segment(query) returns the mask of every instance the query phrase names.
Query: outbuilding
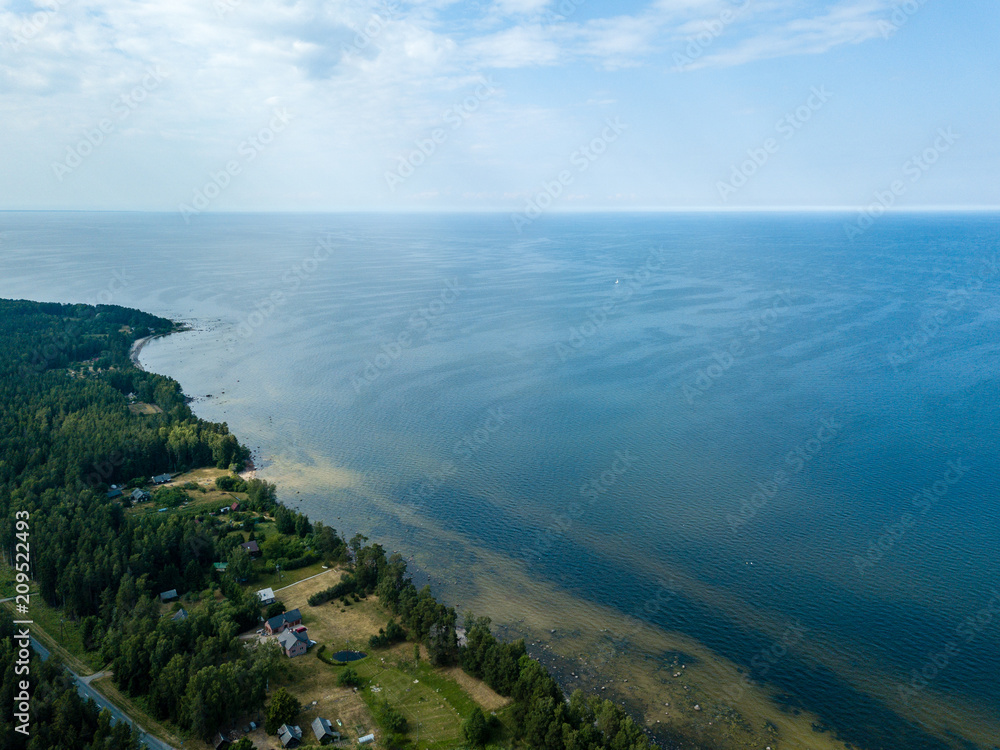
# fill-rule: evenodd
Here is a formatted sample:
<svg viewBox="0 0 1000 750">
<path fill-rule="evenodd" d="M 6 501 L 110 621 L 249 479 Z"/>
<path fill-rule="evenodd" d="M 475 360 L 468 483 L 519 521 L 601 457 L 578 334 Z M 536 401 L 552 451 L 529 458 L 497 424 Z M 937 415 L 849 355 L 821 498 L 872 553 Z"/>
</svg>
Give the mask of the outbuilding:
<svg viewBox="0 0 1000 750">
<path fill-rule="evenodd" d="M 333 729 L 331 722 L 325 718 L 317 717 L 312 722 L 311 727 L 317 741 L 322 745 L 341 741 L 341 734 Z"/>
<path fill-rule="evenodd" d="M 298 747 L 301 742 L 302 736 L 302 731 L 299 726 L 295 726 L 284 724 L 278 729 L 278 737 L 283 747 L 290 748 Z"/>
</svg>

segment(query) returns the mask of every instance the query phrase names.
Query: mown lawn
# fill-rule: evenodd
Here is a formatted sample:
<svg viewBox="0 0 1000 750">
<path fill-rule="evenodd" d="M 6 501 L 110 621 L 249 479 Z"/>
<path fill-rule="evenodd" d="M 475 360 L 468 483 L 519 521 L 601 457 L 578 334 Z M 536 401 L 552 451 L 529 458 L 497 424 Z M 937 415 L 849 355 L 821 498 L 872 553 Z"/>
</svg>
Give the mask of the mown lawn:
<svg viewBox="0 0 1000 750">
<path fill-rule="evenodd" d="M 254 583 L 246 587 L 255 592 L 261 589 L 269 587 L 273 589 L 277 598 L 283 601 L 282 593 L 279 589 L 292 585 L 302 580 L 325 572 L 322 561 L 291 571 L 280 571 L 280 575 L 276 572 L 260 574 Z M 326 586 L 331 586 L 339 580 L 339 575 L 334 578 L 331 574 L 330 581 Z"/>
</svg>

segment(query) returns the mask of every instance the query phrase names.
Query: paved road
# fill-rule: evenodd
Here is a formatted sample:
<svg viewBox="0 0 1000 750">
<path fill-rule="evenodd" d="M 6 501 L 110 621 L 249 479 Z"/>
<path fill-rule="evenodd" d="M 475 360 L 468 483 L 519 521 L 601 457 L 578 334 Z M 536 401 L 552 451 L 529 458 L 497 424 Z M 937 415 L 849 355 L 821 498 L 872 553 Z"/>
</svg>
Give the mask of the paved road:
<svg viewBox="0 0 1000 750">
<path fill-rule="evenodd" d="M 138 731 L 141 743 L 152 750 L 176 750 L 171 746 L 148 734 L 138 725 L 92 687 L 89 682 L 103 675 L 103 673 L 82 678 L 66 666 L 77 685 L 78 692 L 84 699 L 89 698 L 95 701 L 99 708 L 109 710 L 112 717 L 112 723 L 119 721 L 124 721 Z M 49 658 L 51 652 L 32 636 L 31 643 L 33 648 L 43 661 Z"/>
</svg>

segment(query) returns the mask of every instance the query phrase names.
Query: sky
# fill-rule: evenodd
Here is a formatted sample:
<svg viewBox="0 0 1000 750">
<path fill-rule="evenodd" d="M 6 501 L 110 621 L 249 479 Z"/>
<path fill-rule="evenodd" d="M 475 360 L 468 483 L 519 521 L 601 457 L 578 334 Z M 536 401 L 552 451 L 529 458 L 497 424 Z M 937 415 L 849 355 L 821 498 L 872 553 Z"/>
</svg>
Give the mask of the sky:
<svg viewBox="0 0 1000 750">
<path fill-rule="evenodd" d="M 884 206 L 895 209 L 1000 207 L 1000 3 L 980 0 L 627 0 L 337 1 L 298 0 L 20 0 L 0 3 L 0 209 L 177 210 L 187 219 L 207 211 L 354 211 L 501 210 L 529 215 L 536 210 L 710 210 Z"/>
</svg>

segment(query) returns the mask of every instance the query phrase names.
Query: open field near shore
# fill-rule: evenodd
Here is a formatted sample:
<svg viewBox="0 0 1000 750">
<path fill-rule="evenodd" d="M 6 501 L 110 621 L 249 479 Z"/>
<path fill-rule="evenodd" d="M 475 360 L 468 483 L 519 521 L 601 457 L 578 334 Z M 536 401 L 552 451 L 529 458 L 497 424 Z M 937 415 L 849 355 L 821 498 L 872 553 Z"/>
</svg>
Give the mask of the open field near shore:
<svg viewBox="0 0 1000 750">
<path fill-rule="evenodd" d="M 461 723 L 478 703 L 486 711 L 502 709 L 509 702 L 481 682 L 466 675 L 458 668 L 442 669 L 432 667 L 427 660 L 426 650 L 421 648 L 421 659 L 415 663 L 412 642 L 405 642 L 386 649 L 370 650 L 367 645 L 368 638 L 386 625 L 391 615 L 371 597 L 344 606 L 338 601 L 311 608 L 307 602 L 309 596 L 336 583 L 343 571 L 335 570 L 275 592 L 288 609 L 299 608 L 311 639 L 318 642 L 307 654 L 287 662 L 284 676 L 272 684 L 285 687 L 303 703 L 302 726 L 318 715 L 333 721 L 340 719 L 349 738 L 356 741 L 359 732 L 373 731 L 379 734 L 369 707 L 378 699 L 385 698 L 407 718 L 414 747 L 439 750 L 462 744 Z M 326 645 L 326 655 L 345 648 L 365 652 L 369 656 L 350 665 L 366 683 L 358 690 L 336 687 L 336 680 L 347 667 L 331 665 L 316 657 L 320 645 Z"/>
</svg>

